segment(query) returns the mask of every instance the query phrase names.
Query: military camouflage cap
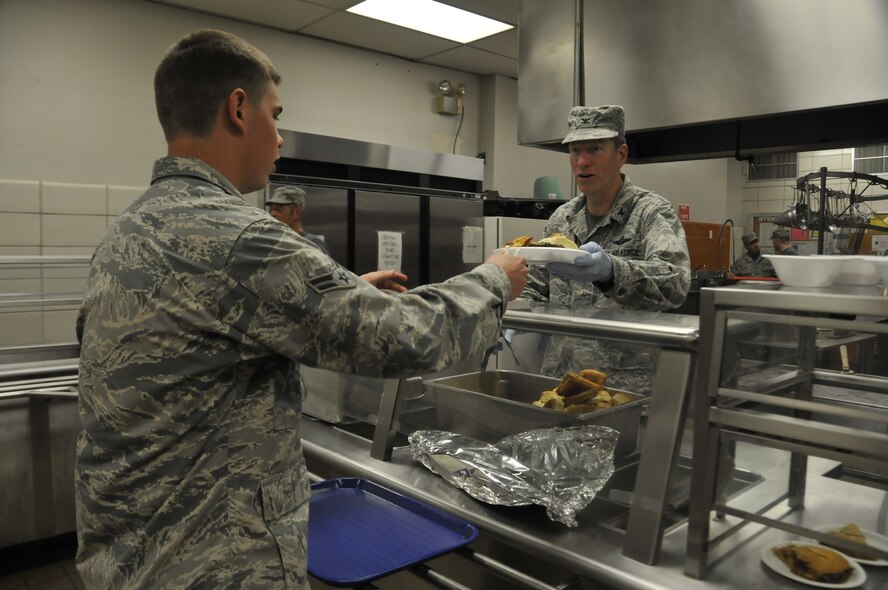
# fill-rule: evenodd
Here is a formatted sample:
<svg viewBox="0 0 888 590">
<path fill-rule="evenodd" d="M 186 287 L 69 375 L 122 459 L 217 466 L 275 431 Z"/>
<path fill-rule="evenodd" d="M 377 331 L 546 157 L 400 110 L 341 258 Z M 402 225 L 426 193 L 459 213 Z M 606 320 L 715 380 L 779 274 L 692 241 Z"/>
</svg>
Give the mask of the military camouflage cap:
<svg viewBox="0 0 888 590">
<path fill-rule="evenodd" d="M 758 240 L 756 233 L 752 232 L 742 235 L 741 239 L 744 245 L 747 245 L 753 242 Z"/>
<path fill-rule="evenodd" d="M 624 135 L 625 117 L 623 107 L 615 105 L 605 105 L 596 107 L 575 106 L 570 111 L 568 119 L 568 132 L 562 143 L 564 144 L 576 141 L 606 139 Z"/>
<path fill-rule="evenodd" d="M 790 233 L 789 229 L 781 228 L 777 228 L 772 231 L 771 238 L 777 238 L 782 240 L 789 241 L 790 239 Z"/>
<path fill-rule="evenodd" d="M 276 204 L 292 204 L 301 208 L 304 207 L 306 192 L 301 188 L 293 186 L 281 186 L 274 191 L 272 198 L 265 201 L 265 205 Z"/>
</svg>

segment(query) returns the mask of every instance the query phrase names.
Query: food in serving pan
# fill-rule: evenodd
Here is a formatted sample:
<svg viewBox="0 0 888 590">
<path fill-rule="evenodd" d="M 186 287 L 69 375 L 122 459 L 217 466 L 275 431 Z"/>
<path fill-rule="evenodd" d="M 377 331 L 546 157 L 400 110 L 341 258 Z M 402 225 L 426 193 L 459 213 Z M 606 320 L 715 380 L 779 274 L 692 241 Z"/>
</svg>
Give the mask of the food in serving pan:
<svg viewBox="0 0 888 590">
<path fill-rule="evenodd" d="M 829 531 L 829 534 L 838 538 L 866 545 L 866 537 L 856 524 L 850 523 L 836 530 Z M 851 551 L 844 549 L 840 549 L 852 558 L 872 560 L 878 559 L 874 554 L 863 551 Z M 828 542 L 823 544 L 830 546 Z"/>
<path fill-rule="evenodd" d="M 842 555 L 828 548 L 808 545 L 798 546 L 791 543 L 770 550 L 789 567 L 792 573 L 803 578 L 822 583 L 841 584 L 848 580 L 854 571 L 851 565 Z"/>
<path fill-rule="evenodd" d="M 577 250 L 578 246 L 573 241 L 563 234 L 559 232 L 555 232 L 549 236 L 538 241 L 534 241 L 533 237 L 526 235 L 520 236 L 506 243 L 504 247 L 557 247 Z"/>
<path fill-rule="evenodd" d="M 621 392 L 612 394 L 605 389 L 606 379 L 606 374 L 596 370 L 586 369 L 579 373 L 569 372 L 564 376 L 561 382 L 555 389 L 543 391 L 539 399 L 533 402 L 532 405 L 561 411 L 572 414 L 589 412 L 612 407 L 633 401 L 634 399 L 631 395 Z"/>
</svg>

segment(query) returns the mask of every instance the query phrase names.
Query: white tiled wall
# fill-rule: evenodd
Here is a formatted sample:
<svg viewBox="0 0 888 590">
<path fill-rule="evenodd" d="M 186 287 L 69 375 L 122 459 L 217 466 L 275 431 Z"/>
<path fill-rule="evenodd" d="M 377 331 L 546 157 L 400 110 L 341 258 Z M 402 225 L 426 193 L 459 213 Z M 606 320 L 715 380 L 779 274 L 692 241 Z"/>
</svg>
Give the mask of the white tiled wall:
<svg viewBox="0 0 888 590">
<path fill-rule="evenodd" d="M 794 189 L 797 178 L 790 179 L 755 181 L 747 182 L 742 190 L 742 197 L 744 205 L 744 213 L 750 215 L 760 213 L 778 213 L 786 210 L 797 199 L 797 193 Z M 822 167 L 826 167 L 831 171 L 853 171 L 853 148 L 843 148 L 810 152 L 798 152 L 798 177 L 817 171 Z M 835 179 L 827 182 L 839 189 L 842 181 Z M 749 222 L 749 216 L 744 221 Z"/>
<path fill-rule="evenodd" d="M 836 171 L 853 172 L 853 148 L 840 148 L 836 149 L 802 152 L 798 152 L 798 173 L 796 178 L 791 179 L 756 181 L 747 181 L 742 188 L 742 206 L 743 222 L 749 229 L 744 228 L 745 231 L 751 231 L 752 216 L 757 215 L 778 214 L 789 208 L 798 198 L 798 193 L 795 189 L 797 178 L 819 171 L 821 167 L 825 167 L 831 172 Z M 848 190 L 847 181 L 842 179 L 827 179 L 827 186 L 836 190 Z M 760 242 L 763 251 L 767 251 L 771 248 L 770 241 L 766 238 Z M 804 254 L 809 244 L 797 243 L 800 252 Z M 819 179 L 813 183 L 819 185 Z"/>
<path fill-rule="evenodd" d="M 11 179 L 0 179 L 0 257 L 31 255 L 60 256 L 91 255 L 112 219 L 144 191 L 144 187 L 91 184 L 81 184 Z M 74 329 L 78 305 L 50 306 L 24 302 L 42 297 L 79 297 L 83 290 L 88 268 L 86 264 L 74 266 L 48 266 L 40 267 L 11 264 L 6 260 L 0 267 L 0 347 L 72 342 L 76 340 Z"/>
</svg>

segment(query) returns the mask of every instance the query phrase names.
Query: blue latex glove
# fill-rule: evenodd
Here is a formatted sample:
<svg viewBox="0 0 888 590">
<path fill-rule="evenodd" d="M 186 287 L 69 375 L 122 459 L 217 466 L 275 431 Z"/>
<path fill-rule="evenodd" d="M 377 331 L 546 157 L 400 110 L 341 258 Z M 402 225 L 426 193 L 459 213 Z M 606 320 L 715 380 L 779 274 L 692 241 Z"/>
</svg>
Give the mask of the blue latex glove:
<svg viewBox="0 0 888 590">
<path fill-rule="evenodd" d="M 579 282 L 601 282 L 606 283 L 613 280 L 613 264 L 610 258 L 600 245 L 594 242 L 588 242 L 579 247 L 581 251 L 588 252 L 587 256 L 578 256 L 573 263 L 566 263 L 552 262 L 547 265 L 549 272 Z"/>
</svg>

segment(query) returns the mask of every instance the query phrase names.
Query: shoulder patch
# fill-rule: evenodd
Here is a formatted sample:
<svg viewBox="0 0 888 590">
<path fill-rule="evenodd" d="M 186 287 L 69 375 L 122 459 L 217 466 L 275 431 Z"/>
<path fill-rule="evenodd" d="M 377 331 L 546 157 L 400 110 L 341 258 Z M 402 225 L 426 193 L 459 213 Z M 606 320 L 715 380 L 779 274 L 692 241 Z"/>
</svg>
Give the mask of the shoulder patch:
<svg viewBox="0 0 888 590">
<path fill-rule="evenodd" d="M 335 270 L 313 278 L 308 281 L 309 287 L 319 294 L 323 294 L 334 290 L 355 288 L 356 284 L 350 273 L 340 268 Z"/>
</svg>

